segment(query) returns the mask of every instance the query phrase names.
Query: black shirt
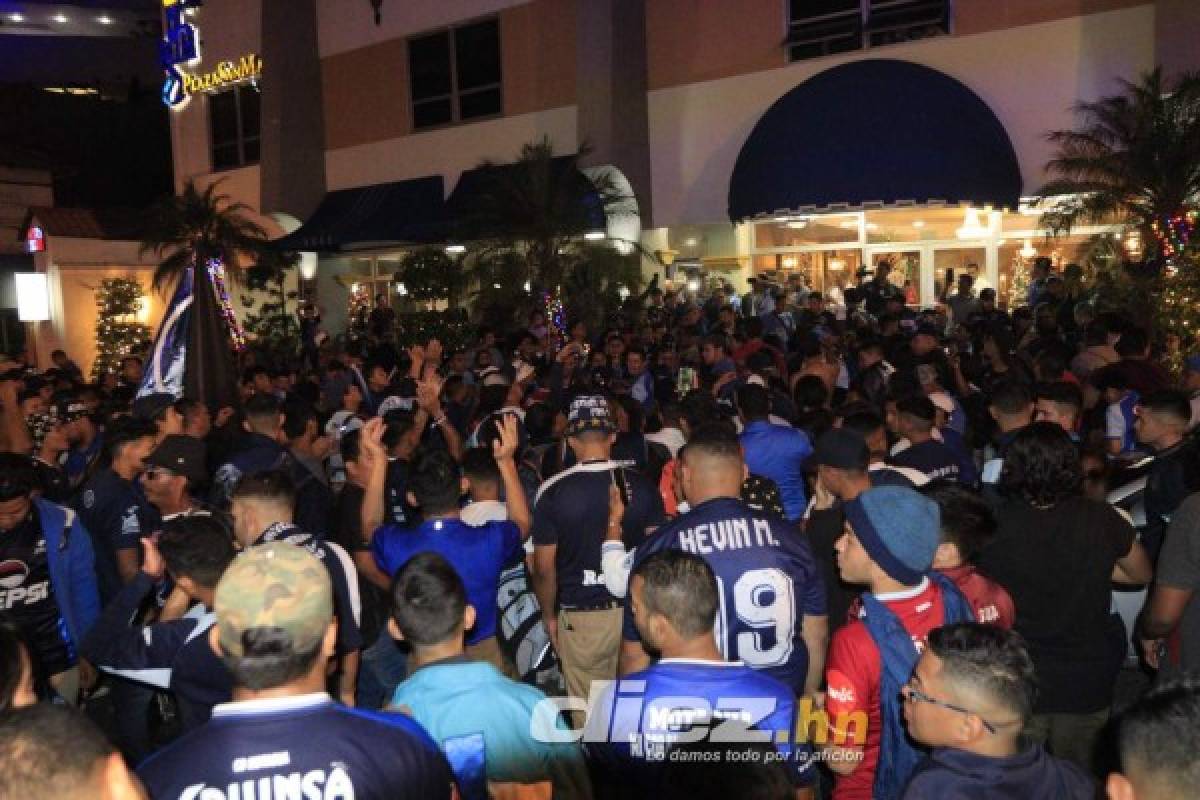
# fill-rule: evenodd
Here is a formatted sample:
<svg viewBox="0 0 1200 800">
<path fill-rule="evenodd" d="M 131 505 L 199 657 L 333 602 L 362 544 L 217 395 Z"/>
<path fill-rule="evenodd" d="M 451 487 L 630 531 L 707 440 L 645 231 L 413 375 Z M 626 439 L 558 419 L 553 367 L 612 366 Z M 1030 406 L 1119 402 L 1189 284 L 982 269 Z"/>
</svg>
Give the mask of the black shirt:
<svg viewBox="0 0 1200 800">
<path fill-rule="evenodd" d="M 36 508 L 31 506 L 29 514 L 18 526 L 7 532 L 0 532 L 0 613 L 19 627 L 32 647 L 35 659 L 49 675 L 57 674 L 73 666 L 77 658 L 66 634 L 65 624 L 53 595 L 45 538 Z"/>
<path fill-rule="evenodd" d="M 389 459 L 385 481 L 385 495 L 383 524 L 393 524 L 403 527 L 412 527 L 420 522 L 419 510 L 407 501 L 407 481 L 411 465 L 408 460 L 393 458 Z"/>
<path fill-rule="evenodd" d="M 1111 576 L 1115 563 L 1130 552 L 1136 533 L 1127 520 L 1106 504 L 1075 496 L 1048 510 L 1039 510 L 1015 499 L 999 507 L 997 534 L 976 559 L 979 571 L 1001 584 L 1010 593 L 1016 609 L 1015 630 L 1025 638 L 1039 681 L 1036 713 L 1090 713 L 1109 707 L 1113 685 L 1125 652 L 1124 636 L 1116 637 L 1110 620 Z"/>
<path fill-rule="evenodd" d="M 557 545 L 556 562 L 559 604 L 566 608 L 594 608 L 616 600 L 605 588 L 601 566 L 601 553 L 608 521 L 609 488 L 614 482 L 612 462 L 584 462 L 543 483 L 534 506 L 532 535 L 535 545 Z M 627 469 L 621 469 L 630 494 L 623 520 L 623 540 L 627 548 L 637 547 L 645 538 L 647 529 L 658 526 L 666 520 L 662 500 L 656 487 L 640 474 Z"/>
</svg>

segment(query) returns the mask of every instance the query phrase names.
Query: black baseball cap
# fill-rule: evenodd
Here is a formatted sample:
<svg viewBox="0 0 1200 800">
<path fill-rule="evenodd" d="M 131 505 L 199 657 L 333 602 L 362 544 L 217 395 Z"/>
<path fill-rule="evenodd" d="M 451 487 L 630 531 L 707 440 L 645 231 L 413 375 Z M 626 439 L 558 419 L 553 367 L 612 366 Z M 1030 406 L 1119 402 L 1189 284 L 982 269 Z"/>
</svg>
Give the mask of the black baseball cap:
<svg viewBox="0 0 1200 800">
<path fill-rule="evenodd" d="M 835 428 L 826 432 L 817 440 L 814 451 L 815 464 L 841 469 L 866 470 L 870 462 L 870 450 L 864 437 L 856 431 L 843 428 Z"/>
<path fill-rule="evenodd" d="M 206 468 L 206 447 L 202 441 L 192 436 L 174 434 L 166 437 L 144 460 L 146 467 L 160 467 L 185 477 L 194 483 L 204 482 L 208 475 Z"/>
<path fill-rule="evenodd" d="M 173 405 L 176 398 L 170 393 L 152 393 L 137 398 L 132 405 L 132 416 L 138 419 L 149 421 L 153 421 L 169 407 Z"/>
</svg>

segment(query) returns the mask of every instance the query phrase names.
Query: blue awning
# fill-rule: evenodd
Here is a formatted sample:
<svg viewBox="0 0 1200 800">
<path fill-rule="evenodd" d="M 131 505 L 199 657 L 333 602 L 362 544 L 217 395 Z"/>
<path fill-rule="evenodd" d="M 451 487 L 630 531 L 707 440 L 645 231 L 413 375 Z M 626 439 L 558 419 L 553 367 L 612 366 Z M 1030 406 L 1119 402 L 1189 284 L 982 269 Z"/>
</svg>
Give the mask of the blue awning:
<svg viewBox="0 0 1200 800">
<path fill-rule="evenodd" d="M 446 202 L 446 214 L 452 221 L 453 236 L 461 241 L 484 239 L 503 233 L 528 232 L 550 215 L 536 208 L 537 201 L 554 203 L 553 217 L 561 223 L 560 230 L 582 233 L 592 230 L 606 230 L 607 219 L 604 201 L 589 178 L 576 167 L 577 159 L 572 156 L 557 156 L 545 162 L 519 162 L 482 166 L 463 172 Z"/>
<path fill-rule="evenodd" d="M 402 244 L 437 242 L 446 238 L 446 223 L 443 178 L 439 175 L 415 179 L 333 191 L 326 194 L 312 216 L 296 231 L 272 242 L 277 249 L 289 251 L 305 251 L 331 253 Z"/>
<path fill-rule="evenodd" d="M 784 211 L 815 211 L 880 204 L 941 202 L 1016 208 L 1023 185 L 1015 153 L 1004 127 L 986 104 L 966 86 L 941 72 L 910 62 L 873 59 L 841 65 L 814 76 L 782 96 L 761 117 L 741 149 L 730 180 L 727 211 L 734 222 Z"/>
</svg>

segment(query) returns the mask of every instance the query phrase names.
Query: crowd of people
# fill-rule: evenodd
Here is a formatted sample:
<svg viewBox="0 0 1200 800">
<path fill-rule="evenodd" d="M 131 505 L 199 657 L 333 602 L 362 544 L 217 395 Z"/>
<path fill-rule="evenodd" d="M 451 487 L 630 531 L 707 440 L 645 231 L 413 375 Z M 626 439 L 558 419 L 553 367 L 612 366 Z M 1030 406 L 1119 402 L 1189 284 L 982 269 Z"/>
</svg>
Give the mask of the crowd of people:
<svg viewBox="0 0 1200 800">
<path fill-rule="evenodd" d="M 597 331 L 578 321 L 559 333 L 536 311 L 519 330 L 478 329 L 464 346 L 395 345 L 396 317 L 381 297 L 368 336 L 343 347 L 319 336 L 310 308 L 302 360 L 268 365 L 243 352 L 239 407 L 223 408 L 146 389 L 137 356 L 95 384 L 60 350 L 40 374 L 16 359 L 0 365 L 0 798 L 152 798 L 156 800 L 491 797 L 1010 798 L 1181 800 L 1200 797 L 1200 574 L 1200 453 L 1191 433 L 1200 417 L 1200 357 L 1172 375 L 1149 331 L 1087 302 L 1078 270 L 1037 263 L 1025 303 L 1004 309 L 965 272 L 931 309 L 915 309 L 884 263 L 835 298 L 758 278 L 743 297 L 725 283 L 704 292 L 648 290 Z M 1113 714 L 1121 671 L 1150 678 L 1151 687 Z M 1123 620 L 1114 596 L 1145 588 L 1144 609 Z M 1108 495 L 1135 482 L 1144 486 L 1132 513 Z"/>
</svg>

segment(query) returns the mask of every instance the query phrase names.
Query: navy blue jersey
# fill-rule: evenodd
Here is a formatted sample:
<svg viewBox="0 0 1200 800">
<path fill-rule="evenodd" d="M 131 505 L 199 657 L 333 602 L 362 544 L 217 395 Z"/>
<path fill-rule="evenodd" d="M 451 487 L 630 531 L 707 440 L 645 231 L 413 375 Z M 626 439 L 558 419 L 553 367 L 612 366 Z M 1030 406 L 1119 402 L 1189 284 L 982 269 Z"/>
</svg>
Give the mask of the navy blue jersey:
<svg viewBox="0 0 1200 800">
<path fill-rule="evenodd" d="M 158 514 L 146 500 L 140 486 L 134 482 L 126 480 L 107 467 L 98 472 L 82 487 L 73 506 L 93 539 L 98 586 L 102 604 L 107 604 L 121 588 L 116 552 L 122 550 L 136 550 L 140 557 L 140 538 L 159 528 Z"/>
<path fill-rule="evenodd" d="M 960 480 L 961 469 L 959 456 L 945 444 L 933 439 L 911 446 L 890 457 L 887 462 L 892 465 L 914 469 L 926 476 L 928 480 Z"/>
<path fill-rule="evenodd" d="M 678 549 L 703 557 L 716 575 L 721 598 L 716 627 L 717 645 L 728 659 L 744 661 L 747 666 L 767 672 L 799 694 L 804 690 L 809 655 L 801 634 L 804 615 L 819 616 L 826 615 L 826 598 L 823 579 L 806 538 L 793 525 L 776 516 L 753 509 L 739 499 L 721 498 L 706 501 L 662 528 L 635 551 L 633 570 L 649 555 L 665 549 Z M 626 604 L 624 637 L 632 641 L 640 640 L 630 608 Z"/>
<path fill-rule="evenodd" d="M 232 678 L 220 657 L 213 652 L 207 635 L 216 619 L 211 612 L 140 627 L 131 627 L 129 623 L 147 596 L 155 590 L 154 580 L 140 572 L 111 602 L 85 639 L 81 648 L 82 655 L 103 671 L 158 688 L 171 690 L 178 700 L 182 727 L 186 732 L 208 721 L 214 705 L 229 701 L 232 689 Z"/>
<path fill-rule="evenodd" d="M 623 520 L 623 539 L 627 548 L 637 547 L 643 542 L 647 529 L 660 525 L 666 518 L 658 488 L 639 473 L 619 467 L 614 461 L 581 463 L 562 472 L 545 482 L 539 490 L 534 506 L 532 535 L 535 546 L 556 546 L 557 599 L 560 607 L 580 609 L 593 608 L 616 601 L 605 587 L 601 564 L 601 553 L 608 521 L 609 490 L 614 480 L 614 471 L 621 470 L 630 494 Z"/>
<path fill-rule="evenodd" d="M 153 800 L 246 800 L 250 798 L 351 798 L 355 800 L 419 800 L 451 797 L 453 777 L 447 761 L 431 738 L 414 721 L 403 715 L 355 710 L 335 704 L 327 694 L 316 694 L 217 705 L 210 721 L 148 759 L 137 769 Z"/>
<path fill-rule="evenodd" d="M 682 743 L 700 741 L 720 742 L 735 752 L 748 744 L 769 742 L 786 761 L 796 784 L 808 785 L 815 776 L 810 745 L 795 742 L 796 705 L 794 692 L 785 684 L 740 662 L 720 662 L 686 659 L 663 659 L 650 667 L 609 684 L 589 712 L 583 739 L 587 758 L 629 789 L 651 791 L 658 789 L 667 760 L 678 760 L 668 753 Z"/>
</svg>

